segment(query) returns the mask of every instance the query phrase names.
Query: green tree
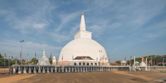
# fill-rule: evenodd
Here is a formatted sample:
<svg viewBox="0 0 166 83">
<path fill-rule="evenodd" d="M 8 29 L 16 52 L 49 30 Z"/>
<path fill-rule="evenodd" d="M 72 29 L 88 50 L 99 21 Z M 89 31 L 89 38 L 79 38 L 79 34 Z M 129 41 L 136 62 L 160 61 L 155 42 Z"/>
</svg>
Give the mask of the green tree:
<svg viewBox="0 0 166 83">
<path fill-rule="evenodd" d="M 30 62 L 32 64 L 37 64 L 38 62 L 38 60 L 36 58 L 32 58 Z"/>
<path fill-rule="evenodd" d="M 52 54 L 49 58 L 49 61 L 51 65 L 52 63 Z"/>
<path fill-rule="evenodd" d="M 119 60 L 115 62 L 116 64 L 120 65 L 121 63 L 121 61 Z"/>
<path fill-rule="evenodd" d="M 0 66 L 1 66 L 5 65 L 3 64 L 4 58 L 0 52 Z"/>
</svg>

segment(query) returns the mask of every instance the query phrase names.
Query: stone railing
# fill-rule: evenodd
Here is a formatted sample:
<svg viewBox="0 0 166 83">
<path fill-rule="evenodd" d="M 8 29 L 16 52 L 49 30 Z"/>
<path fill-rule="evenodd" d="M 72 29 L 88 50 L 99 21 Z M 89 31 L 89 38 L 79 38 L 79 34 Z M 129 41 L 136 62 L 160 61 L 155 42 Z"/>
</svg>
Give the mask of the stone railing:
<svg viewBox="0 0 166 83">
<path fill-rule="evenodd" d="M 115 70 L 128 71 L 130 70 L 130 67 L 128 66 L 46 66 L 30 65 L 18 65 L 16 66 L 12 66 L 9 71 L 10 71 L 11 74 L 20 74 L 33 73 L 31 74 L 40 73 L 58 73 L 73 72 L 107 72 Z"/>
</svg>

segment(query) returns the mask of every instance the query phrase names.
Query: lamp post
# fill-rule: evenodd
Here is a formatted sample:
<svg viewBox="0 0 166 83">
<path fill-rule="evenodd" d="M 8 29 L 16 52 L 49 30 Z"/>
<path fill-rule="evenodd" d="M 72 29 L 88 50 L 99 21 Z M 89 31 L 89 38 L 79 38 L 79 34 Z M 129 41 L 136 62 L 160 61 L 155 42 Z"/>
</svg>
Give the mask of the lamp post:
<svg viewBox="0 0 166 83">
<path fill-rule="evenodd" d="M 23 45 L 21 44 L 25 41 L 23 40 L 21 40 L 20 43 L 20 62 L 22 66 L 22 51 Z"/>
</svg>

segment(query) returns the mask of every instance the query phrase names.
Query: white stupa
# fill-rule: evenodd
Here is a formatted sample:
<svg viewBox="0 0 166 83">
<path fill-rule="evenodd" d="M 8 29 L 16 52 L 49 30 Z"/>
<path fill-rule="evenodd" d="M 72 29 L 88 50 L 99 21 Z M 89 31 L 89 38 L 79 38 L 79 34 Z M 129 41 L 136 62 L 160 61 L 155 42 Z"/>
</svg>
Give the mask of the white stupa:
<svg viewBox="0 0 166 83">
<path fill-rule="evenodd" d="M 142 60 L 140 64 L 141 67 L 146 67 L 148 65 L 144 62 L 144 58 L 142 56 Z"/>
<path fill-rule="evenodd" d="M 38 65 L 50 65 L 50 63 L 48 57 L 46 55 L 45 50 L 43 50 L 43 54 L 41 58 L 39 60 Z"/>
<path fill-rule="evenodd" d="M 83 65 L 107 65 L 109 64 L 107 54 L 103 46 L 99 44 L 99 43 L 92 39 L 92 33 L 88 31 L 86 31 L 86 25 L 84 16 L 82 13 L 81 18 L 80 25 L 80 29 L 75 35 L 74 40 L 71 41 L 62 48 L 59 58 L 58 63 L 60 65 L 78 65 L 76 66 Z"/>
</svg>

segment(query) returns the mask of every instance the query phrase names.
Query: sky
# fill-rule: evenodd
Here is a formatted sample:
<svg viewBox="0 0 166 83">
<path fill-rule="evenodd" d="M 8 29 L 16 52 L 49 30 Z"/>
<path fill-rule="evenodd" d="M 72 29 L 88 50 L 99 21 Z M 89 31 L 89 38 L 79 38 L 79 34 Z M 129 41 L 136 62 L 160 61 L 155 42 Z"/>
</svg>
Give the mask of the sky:
<svg viewBox="0 0 166 83">
<path fill-rule="evenodd" d="M 109 58 L 113 61 L 131 57 L 132 56 L 136 56 L 136 57 L 154 54 L 161 55 L 166 54 L 166 0 L 0 0 L 0 53 L 9 56 L 13 56 L 18 59 L 21 48 L 22 48 L 23 56 L 26 59 L 34 57 L 36 52 L 38 58 L 41 57 L 42 51 L 44 48 L 48 56 L 52 55 L 58 57 L 63 46 L 73 39 L 75 34 L 79 30 L 80 16 L 82 12 L 84 12 L 87 26 L 87 30 L 92 32 L 94 41 L 95 40 L 105 47 Z M 24 42 L 20 43 L 21 40 L 24 40 Z"/>
</svg>

